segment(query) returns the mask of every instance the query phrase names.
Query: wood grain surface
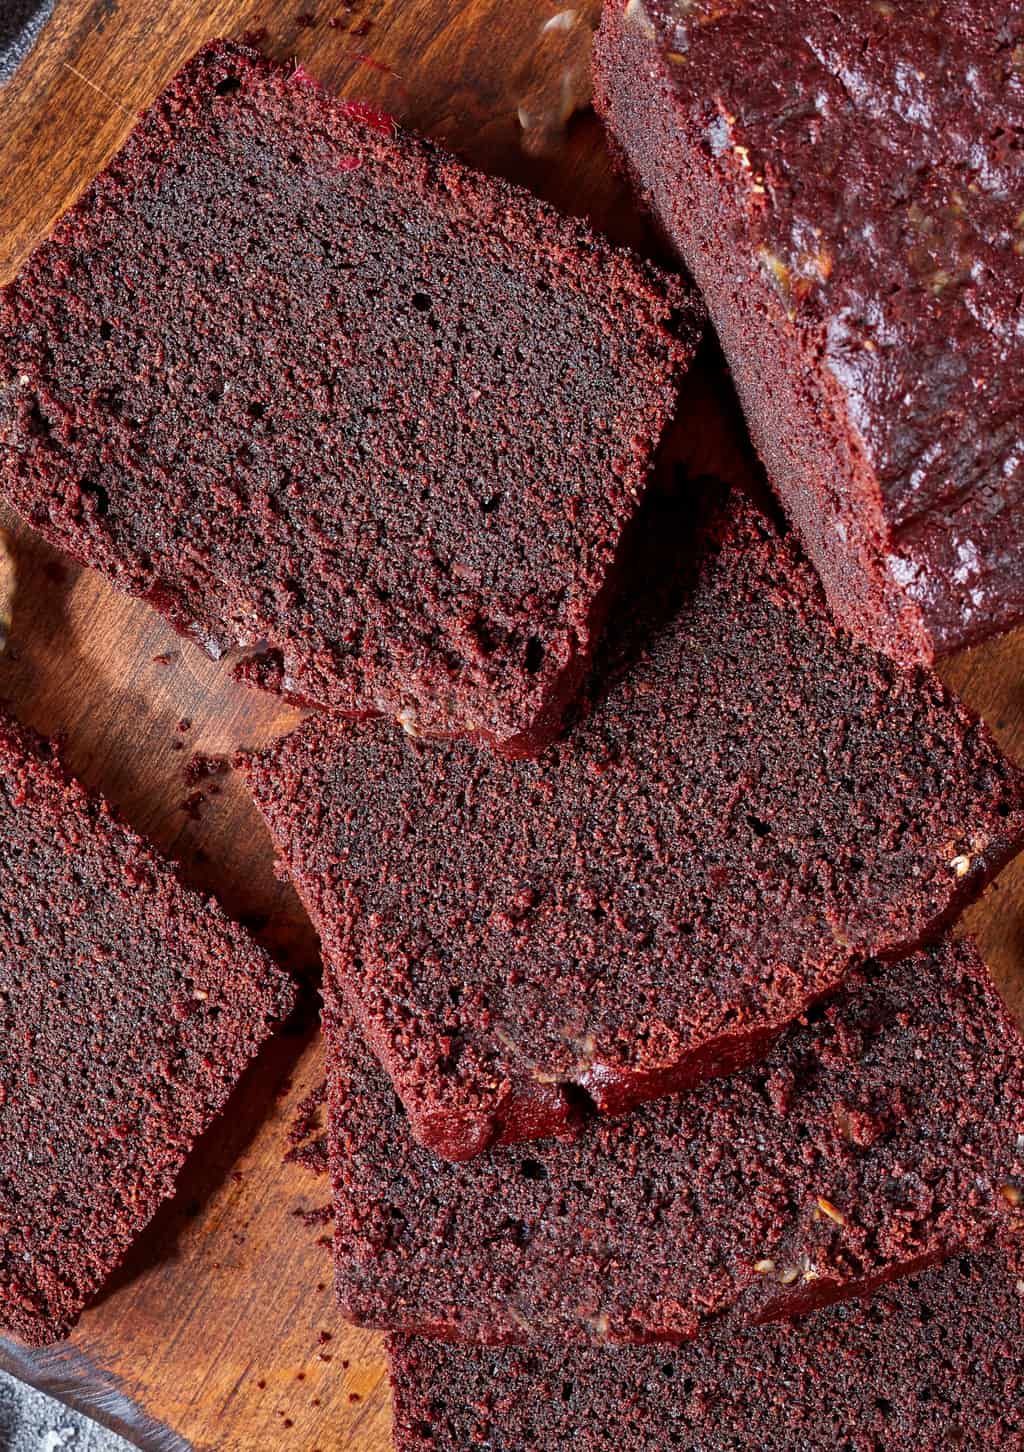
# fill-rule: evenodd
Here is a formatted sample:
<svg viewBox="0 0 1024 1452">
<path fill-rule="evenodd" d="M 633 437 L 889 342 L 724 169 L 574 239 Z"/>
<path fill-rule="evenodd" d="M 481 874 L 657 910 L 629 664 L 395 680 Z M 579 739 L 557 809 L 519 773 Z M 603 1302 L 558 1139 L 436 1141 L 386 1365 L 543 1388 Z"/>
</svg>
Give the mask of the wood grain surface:
<svg viewBox="0 0 1024 1452">
<path fill-rule="evenodd" d="M 0 1341 L 0 1364 L 116 1427 L 140 1446 L 206 1452 L 384 1452 L 390 1443 L 386 1379 L 378 1338 L 344 1327 L 333 1308 L 326 1230 L 295 1213 L 323 1205 L 326 1186 L 283 1158 L 297 1105 L 322 1078 L 311 990 L 305 1019 L 274 1043 L 240 1085 L 225 1116 L 195 1150 L 174 1201 L 162 1210 L 115 1279 L 66 1344 L 43 1354 Z M 60 0 L 37 48 L 0 96 L 0 281 L 5 281 L 127 135 L 134 117 L 205 38 L 263 30 L 268 52 L 296 60 L 337 93 L 364 98 L 453 147 L 483 168 L 512 178 L 647 252 L 655 243 L 611 168 L 596 121 L 584 107 L 587 48 L 597 0 L 338 0 Z M 0 512 L 13 566 L 13 625 L 0 664 L 0 694 L 23 721 L 66 736 L 69 760 L 86 782 L 101 787 L 131 821 L 182 863 L 187 878 L 210 887 L 312 985 L 318 970 L 316 939 L 291 891 L 274 877 L 271 847 L 237 778 L 226 776 L 219 793 L 192 804 L 184 767 L 196 750 L 220 756 L 271 739 L 298 719 L 289 707 L 231 683 L 231 659 L 213 664 L 140 603 L 119 596 L 97 576 L 72 566 Z M 748 478 L 754 466 L 719 359 L 710 345 L 688 386 L 673 444 L 692 471 Z M 949 662 L 943 673 L 988 720 L 1011 753 L 1024 758 L 1024 635 L 1017 634 Z M 1008 999 L 1024 1022 L 1024 868 L 1011 867 L 967 919 Z"/>
</svg>

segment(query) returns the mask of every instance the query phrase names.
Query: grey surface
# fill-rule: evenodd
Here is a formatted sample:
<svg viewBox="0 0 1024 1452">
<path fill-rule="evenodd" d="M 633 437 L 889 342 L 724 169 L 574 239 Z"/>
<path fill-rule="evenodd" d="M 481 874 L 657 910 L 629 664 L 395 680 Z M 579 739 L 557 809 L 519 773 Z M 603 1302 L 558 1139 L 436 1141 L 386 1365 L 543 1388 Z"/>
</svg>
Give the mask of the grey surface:
<svg viewBox="0 0 1024 1452">
<path fill-rule="evenodd" d="M 53 8 L 54 0 L 0 0 L 0 86 L 9 80 L 35 43 Z"/>
<path fill-rule="evenodd" d="M 118 1436 L 3 1372 L 0 1372 L 0 1452 L 134 1452 L 129 1444 Z"/>
</svg>

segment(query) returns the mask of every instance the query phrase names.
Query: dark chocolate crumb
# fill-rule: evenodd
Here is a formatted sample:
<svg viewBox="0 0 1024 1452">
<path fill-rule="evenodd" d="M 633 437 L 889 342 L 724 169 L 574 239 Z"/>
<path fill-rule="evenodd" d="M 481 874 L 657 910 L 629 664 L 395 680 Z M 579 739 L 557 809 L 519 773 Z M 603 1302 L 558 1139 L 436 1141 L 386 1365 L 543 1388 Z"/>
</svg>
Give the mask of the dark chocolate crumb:
<svg viewBox="0 0 1024 1452">
<path fill-rule="evenodd" d="M 2 494 L 52 540 L 123 582 L 147 579 L 149 600 L 183 631 L 220 650 L 267 641 L 263 662 L 248 661 L 242 677 L 329 708 L 384 709 L 415 731 L 482 733 L 514 753 L 539 752 L 558 731 L 599 633 L 624 535 L 638 508 L 657 443 L 702 330 L 702 308 L 680 275 L 660 272 L 506 182 L 471 170 L 362 105 L 334 98 L 303 69 L 215 40 L 174 78 L 113 162 L 0 298 L 0 375 L 45 368 L 48 411 L 77 423 L 54 449 L 22 407 L 5 414 Z M 344 446 L 345 419 L 372 395 L 394 401 L 375 415 L 375 441 L 358 469 L 325 479 L 322 454 Z M 230 275 L 245 254 L 275 257 L 274 285 L 258 306 Z M 133 300 L 132 326 L 96 360 L 96 339 L 128 290 Z M 142 361 L 184 350 L 201 359 L 210 387 L 191 397 L 192 371 Z M 310 161 L 325 135 L 362 164 L 344 175 Z M 396 469 L 418 481 L 387 521 L 377 508 Z M 373 266 L 351 268 L 347 240 L 369 227 L 375 237 Z M 481 511 L 476 479 L 516 497 L 515 509 Z M 237 529 L 237 487 L 253 520 L 275 511 L 275 529 Z M 487 417 L 511 387 L 520 403 L 514 428 Z M 102 495 L 88 475 L 96 438 L 106 445 Z M 327 15 L 336 7 L 301 2 L 287 16 Z M 81 388 L 82 369 L 96 363 L 105 386 Z M 188 539 L 165 524 L 173 512 L 189 522 Z M 436 388 L 437 371 L 455 368 L 450 388 Z M 209 197 L 231 193 L 237 205 L 208 207 Z M 343 275 L 347 302 L 340 316 L 334 291 Z M 315 321 L 329 311 L 335 323 L 325 334 Z M 214 380 L 231 372 L 230 396 Z M 352 365 L 335 369 L 339 345 Z"/>
<path fill-rule="evenodd" d="M 684 1447 L 709 1452 L 793 1452 L 797 1449 L 914 1449 L 918 1452 L 979 1452 L 1023 1447 L 1024 1363 L 1015 1351 L 1024 1333 L 1024 1301 L 1001 1255 L 991 1252 L 958 1257 L 897 1287 L 885 1286 L 863 1303 L 823 1309 L 792 1324 L 778 1323 L 741 1330 L 725 1319 L 698 1342 L 663 1347 L 541 1346 L 519 1349 L 469 1349 L 394 1335 L 386 1344 L 395 1400 L 394 1447 L 401 1452 L 437 1452 L 481 1448 L 561 1452 L 572 1445 L 590 1452 L 641 1452 Z"/>
<path fill-rule="evenodd" d="M 8 934 L 0 975 L 5 1027 L 0 1039 L 0 1099 L 3 1105 L 3 1233 L 0 1242 L 0 1327 L 39 1347 L 63 1338 L 170 1191 L 192 1143 L 223 1105 L 228 1093 L 279 1017 L 287 1016 L 295 996 L 287 976 L 211 901 L 186 888 L 170 864 L 64 770 L 56 745 L 0 716 L 0 915 Z M 178 1212 L 190 1217 L 190 1186 L 184 1186 Z M 9 948 L 11 922 L 19 948 Z"/>
<path fill-rule="evenodd" d="M 293 1217 L 300 1219 L 306 1226 L 329 1224 L 333 1218 L 333 1204 L 329 1202 L 325 1205 L 312 1209 L 299 1208 L 292 1211 Z"/>
<path fill-rule="evenodd" d="M 228 773 L 231 765 L 225 757 L 212 755 L 196 752 L 192 756 L 184 769 L 184 775 L 187 782 L 191 785 Z M 207 789 L 213 791 L 212 787 Z"/>
<path fill-rule="evenodd" d="M 201 819 L 201 807 L 206 797 L 204 792 L 198 790 L 193 792 L 179 804 L 179 810 L 183 812 L 191 819 L 197 821 Z"/>
<path fill-rule="evenodd" d="M 326 1083 L 320 1083 L 298 1105 L 288 1133 L 289 1148 L 284 1157 L 286 1163 L 306 1163 L 301 1151 L 302 1143 L 320 1130 L 321 1122 L 321 1110 L 326 1100 Z"/>
<path fill-rule="evenodd" d="M 493 1143 L 552 1134 L 579 1116 L 580 1101 L 556 1086 L 575 1082 L 609 1115 L 765 1052 L 771 1033 L 839 985 L 851 964 L 869 953 L 898 957 L 959 913 L 1024 841 L 1024 775 L 935 676 L 902 672 L 836 630 L 815 577 L 794 544 L 737 492 L 724 494 L 706 483 L 675 501 L 652 496 L 633 539 L 630 608 L 617 612 L 589 690 L 594 708 L 536 764 L 502 760 L 465 742 L 410 743 L 387 722 L 334 723 L 320 712 L 242 768 L 327 949 L 327 974 L 358 1007 L 420 1139 L 450 1159 L 472 1157 Z M 435 831 L 442 818 L 453 827 L 448 841 Z M 415 881 L 431 882 L 429 893 L 410 894 Z M 540 1074 L 521 1074 L 523 1054 Z M 550 961 L 567 965 L 550 982 Z"/>
<path fill-rule="evenodd" d="M 318 1176 L 327 1175 L 327 1136 L 323 1134 L 315 1139 L 288 1151 L 285 1157 L 285 1162 L 298 1164 Z"/>
</svg>

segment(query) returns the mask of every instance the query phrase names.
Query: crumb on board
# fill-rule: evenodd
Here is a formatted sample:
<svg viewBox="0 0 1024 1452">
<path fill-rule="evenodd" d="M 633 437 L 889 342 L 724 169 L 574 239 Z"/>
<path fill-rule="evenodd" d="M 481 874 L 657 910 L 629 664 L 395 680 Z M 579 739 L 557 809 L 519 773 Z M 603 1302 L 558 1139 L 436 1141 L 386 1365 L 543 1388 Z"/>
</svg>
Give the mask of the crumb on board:
<svg viewBox="0 0 1024 1452">
<path fill-rule="evenodd" d="M 190 758 L 184 769 L 185 780 L 190 784 L 194 786 L 201 782 L 226 774 L 230 768 L 230 763 L 226 757 L 195 752 Z"/>
<path fill-rule="evenodd" d="M 301 1220 L 306 1226 L 329 1224 L 333 1219 L 334 1214 L 333 1205 L 329 1202 L 324 1205 L 313 1208 L 297 1208 L 292 1211 L 292 1215 Z"/>
</svg>

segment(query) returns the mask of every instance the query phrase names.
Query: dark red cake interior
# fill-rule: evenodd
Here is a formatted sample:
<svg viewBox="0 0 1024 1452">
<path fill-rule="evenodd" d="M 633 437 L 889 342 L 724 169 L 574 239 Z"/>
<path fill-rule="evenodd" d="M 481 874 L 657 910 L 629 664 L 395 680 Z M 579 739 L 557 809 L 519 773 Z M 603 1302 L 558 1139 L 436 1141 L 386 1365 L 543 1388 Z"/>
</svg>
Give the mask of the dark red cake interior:
<svg viewBox="0 0 1024 1452">
<path fill-rule="evenodd" d="M 567 1452 L 666 1452 L 675 1448 L 708 1452 L 820 1452 L 879 1452 L 879 1448 L 937 1452 L 1024 1447 L 1024 1283 L 1008 1270 L 1002 1256 L 960 1257 L 866 1303 L 843 1305 L 798 1322 L 742 1333 L 723 1325 L 693 1347 L 470 1349 L 402 1337 L 389 1337 L 388 1352 L 394 1398 L 396 1452 L 461 1452 L 478 1446 L 492 1452 Z"/>
<path fill-rule="evenodd" d="M 294 999 L 292 982 L 216 904 L 183 887 L 171 867 L 63 771 L 50 746 L 3 717 L 0 721 L 0 1257 L 0 1324 L 32 1344 L 44 1344 L 65 1334 L 173 1186 L 186 1155 L 226 1100 L 239 1075 Z"/>
<path fill-rule="evenodd" d="M 356 1322 L 466 1342 L 679 1342 L 695 1336 L 725 1314 L 734 1325 L 790 1315 L 871 1290 L 945 1255 L 1024 1233 L 1024 1143 L 1020 1137 L 1024 1082 L 1022 1043 L 971 944 L 948 942 L 937 950 L 878 968 L 780 1038 L 763 1064 L 613 1120 L 591 1122 L 574 1138 L 500 1148 L 463 1165 L 440 1159 L 413 1141 L 399 1102 L 329 985 L 325 1009 L 329 1081 L 329 1147 L 336 1213 L 336 1276 L 342 1313 Z"/>
<path fill-rule="evenodd" d="M 570 1121 L 582 1098 L 607 1113 L 686 1088 L 763 1055 L 772 1036 L 867 956 L 903 953 L 937 933 L 1018 847 L 1023 823 L 1021 778 L 982 725 L 930 673 L 901 671 L 836 628 L 800 550 L 740 496 L 703 481 L 671 499 L 651 499 L 639 523 L 622 599 L 595 672 L 584 714 L 566 737 L 537 762 L 506 762 L 467 743 L 415 743 L 382 722 L 342 726 L 316 718 L 244 766 L 276 845 L 320 933 L 326 958 L 405 1103 L 415 1134 L 451 1158 L 468 1157 L 493 1142 L 537 1138 Z"/>
<path fill-rule="evenodd" d="M 412 732 L 482 734 L 512 753 L 535 753 L 551 738 L 577 689 L 606 612 L 622 530 L 634 513 L 703 317 L 687 285 L 644 264 L 511 185 L 470 171 L 442 150 L 316 88 L 305 76 L 230 42 L 207 45 L 166 89 L 117 156 L 0 297 L 0 488 L 28 521 L 55 543 L 153 604 L 211 651 L 262 644 L 267 650 L 244 674 L 297 699 L 355 714 L 396 714 Z"/>
<path fill-rule="evenodd" d="M 1024 619 L 1024 539 L 1018 526 L 1024 489 L 1019 422 L 1024 358 L 1018 301 L 1024 285 L 1018 138 L 1024 125 L 1023 16 L 998 0 L 945 0 L 928 6 L 853 0 L 836 7 L 803 0 L 607 0 L 594 53 L 595 103 L 639 193 L 700 288 L 731 368 L 755 445 L 841 620 L 855 635 L 904 662 L 928 662 Z"/>
</svg>

